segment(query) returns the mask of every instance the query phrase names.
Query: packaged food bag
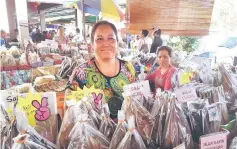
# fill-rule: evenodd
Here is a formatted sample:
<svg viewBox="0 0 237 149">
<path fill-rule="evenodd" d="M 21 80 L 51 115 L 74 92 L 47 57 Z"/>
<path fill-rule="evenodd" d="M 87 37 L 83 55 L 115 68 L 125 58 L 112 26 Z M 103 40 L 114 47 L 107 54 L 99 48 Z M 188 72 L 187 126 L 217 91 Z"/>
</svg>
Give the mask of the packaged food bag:
<svg viewBox="0 0 237 149">
<path fill-rule="evenodd" d="M 128 121 L 128 130 L 124 137 L 118 146 L 117 149 L 146 149 L 146 147 L 144 143 L 142 138 L 136 129 L 135 122 L 135 118 L 134 116 L 130 116 L 129 120 Z"/>
<path fill-rule="evenodd" d="M 94 123 L 90 123 L 90 120 L 87 114 L 83 114 L 79 116 L 76 124 L 69 135 L 69 139 L 70 141 L 67 149 L 108 149 L 109 147 L 109 142 L 103 134 L 99 131 L 92 125 L 90 125 Z"/>
<path fill-rule="evenodd" d="M 185 143 L 186 148 L 193 148 L 193 143 L 190 129 L 188 123 L 184 114 L 180 107 L 177 107 L 179 106 L 175 104 L 175 100 L 173 100 L 168 103 L 168 108 L 165 125 L 163 133 L 163 139 L 162 148 L 166 149 L 173 148 L 183 143 Z"/>
<path fill-rule="evenodd" d="M 89 117 L 91 122 L 95 129 L 99 129 L 100 124 L 102 120 L 99 114 L 93 110 L 90 104 L 87 100 L 88 99 L 84 98 L 76 104 L 68 108 L 66 112 L 60 129 L 57 141 L 57 147 L 60 149 L 62 149 L 67 148 L 70 140 L 69 135 L 77 121 L 78 117 L 83 114 L 87 114 Z"/>
<path fill-rule="evenodd" d="M 16 108 L 15 116 L 16 114 L 17 128 L 20 132 L 18 135 L 14 140 L 13 148 L 20 148 L 24 149 L 24 147 L 27 148 L 31 147 L 30 149 L 36 148 L 43 149 L 56 149 L 56 145 L 51 142 L 38 133 L 37 132 L 32 126 L 30 126 L 26 117 L 25 113 L 22 112 L 17 109 Z"/>
<path fill-rule="evenodd" d="M 137 130 L 141 136 L 145 141 L 149 142 L 151 141 L 151 137 L 152 133 L 155 123 L 155 119 L 149 112 L 139 101 L 135 100 L 134 100 L 130 97 L 129 96 L 125 96 L 125 99 L 123 103 L 122 108 L 125 112 L 126 121 L 127 120 L 128 120 L 130 116 L 134 115 L 135 119 L 135 123 L 137 128 Z"/>
<path fill-rule="evenodd" d="M 222 114 L 221 107 L 221 103 L 215 103 L 210 105 L 209 105 L 205 107 L 202 111 L 203 127 L 203 131 L 204 135 L 207 134 L 218 132 L 219 132 L 220 127 L 221 123 Z"/>
<path fill-rule="evenodd" d="M 11 120 L 9 115 L 6 110 L 3 106 L 3 105 L 0 104 L 0 148 L 3 149 L 11 149 L 12 147 L 13 142 L 13 138 L 17 136 L 18 135 L 17 124 L 16 126 L 16 121 L 15 119 Z"/>
<path fill-rule="evenodd" d="M 124 111 L 119 110 L 118 113 L 118 124 L 111 140 L 110 144 L 109 149 L 117 149 L 118 146 L 120 142 L 121 142 L 125 135 L 127 131 L 127 122 L 125 120 L 125 116 Z"/>
<path fill-rule="evenodd" d="M 14 143 L 12 147 L 12 149 L 48 149 L 46 148 L 45 147 L 40 145 L 36 143 L 31 140 L 28 139 L 29 135 L 23 134 L 25 135 L 20 135 L 15 138 L 14 139 Z"/>
<path fill-rule="evenodd" d="M 102 111 L 101 116 L 103 120 L 101 122 L 99 130 L 102 134 L 104 134 L 109 141 L 111 140 L 116 128 L 116 125 L 114 121 L 110 118 L 110 114 L 108 104 L 104 104 L 103 107 Z"/>
<path fill-rule="evenodd" d="M 235 137 L 231 142 L 229 149 L 236 149 L 237 147 L 237 137 Z"/>
<path fill-rule="evenodd" d="M 151 111 L 152 116 L 156 117 L 155 118 L 155 123 L 154 128 L 152 134 L 152 139 L 155 143 L 157 146 L 161 146 L 162 141 L 162 137 L 165 120 L 166 112 L 166 106 L 165 108 L 166 103 L 164 99 L 159 95 L 156 99 L 155 98 L 154 104 Z M 157 95 L 159 94 L 158 92 Z"/>
</svg>

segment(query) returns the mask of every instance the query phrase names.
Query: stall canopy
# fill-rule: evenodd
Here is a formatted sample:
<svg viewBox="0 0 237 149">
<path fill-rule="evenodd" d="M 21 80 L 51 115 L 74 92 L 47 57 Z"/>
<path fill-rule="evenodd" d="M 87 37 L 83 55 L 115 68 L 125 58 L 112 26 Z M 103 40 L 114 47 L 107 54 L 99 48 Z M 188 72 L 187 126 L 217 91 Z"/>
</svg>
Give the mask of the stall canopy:
<svg viewBox="0 0 237 149">
<path fill-rule="evenodd" d="M 123 21 L 125 17 L 125 15 L 122 11 L 120 7 L 115 1 L 111 0 L 85 0 L 84 3 L 84 12 L 87 13 L 98 16 L 99 14 L 101 17 L 102 18 L 109 18 L 118 21 Z M 70 6 L 81 10 L 81 1 L 79 0 L 78 1 L 73 3 L 69 2 L 65 3 L 64 6 Z"/>
<path fill-rule="evenodd" d="M 214 2 L 214 0 L 154 0 L 150 1 L 132 0 L 127 0 L 127 19 L 129 26 L 129 32 L 138 34 L 142 29 L 146 29 L 150 30 L 154 27 L 157 27 L 161 29 L 163 33 L 173 36 L 200 36 L 207 35 L 209 31 L 210 22 L 211 22 L 212 13 Z"/>
</svg>

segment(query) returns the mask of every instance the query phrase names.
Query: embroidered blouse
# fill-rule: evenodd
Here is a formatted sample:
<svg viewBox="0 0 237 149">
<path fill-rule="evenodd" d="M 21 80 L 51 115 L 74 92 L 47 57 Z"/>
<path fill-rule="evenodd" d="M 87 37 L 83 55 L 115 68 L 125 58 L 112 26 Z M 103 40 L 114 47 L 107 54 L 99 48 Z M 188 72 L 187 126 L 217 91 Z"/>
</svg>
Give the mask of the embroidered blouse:
<svg viewBox="0 0 237 149">
<path fill-rule="evenodd" d="M 75 68 L 70 79 L 70 83 L 71 82 L 75 79 L 81 89 L 85 86 L 90 88 L 93 84 L 95 88 L 103 90 L 104 92 L 106 103 L 109 99 L 114 96 L 118 96 L 121 97 L 122 95 L 123 90 L 123 86 L 131 83 L 135 81 L 135 70 L 132 64 L 131 63 L 120 60 L 119 59 L 120 64 L 119 73 L 113 77 L 109 77 L 103 74 L 98 68 L 95 62 L 95 59 L 91 59 L 88 63 L 85 63 Z"/>
</svg>

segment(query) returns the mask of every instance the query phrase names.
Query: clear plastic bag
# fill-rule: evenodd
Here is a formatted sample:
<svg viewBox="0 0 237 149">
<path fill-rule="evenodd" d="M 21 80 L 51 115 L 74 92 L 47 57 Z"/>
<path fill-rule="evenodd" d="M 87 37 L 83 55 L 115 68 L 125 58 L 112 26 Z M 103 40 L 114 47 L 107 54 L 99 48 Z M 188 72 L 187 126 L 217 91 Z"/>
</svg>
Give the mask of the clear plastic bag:
<svg viewBox="0 0 237 149">
<path fill-rule="evenodd" d="M 13 142 L 13 138 L 17 136 L 18 134 L 17 126 L 16 124 L 16 120 L 11 120 L 7 112 L 1 104 L 0 105 L 0 148 L 5 149 L 11 149 Z"/>
<path fill-rule="evenodd" d="M 221 115 L 221 124 L 224 125 L 228 123 L 229 121 L 229 116 L 227 106 L 227 100 L 226 102 L 224 93 L 223 86 L 219 86 L 214 88 L 213 89 L 213 94 L 212 92 L 214 102 L 216 103 L 220 103 Z"/>
<path fill-rule="evenodd" d="M 142 137 L 145 140 L 149 143 L 151 141 L 151 137 L 153 129 L 155 123 L 155 119 L 149 112 L 139 101 L 135 100 L 134 101 L 131 97 L 125 96 L 125 99 L 123 103 L 122 108 L 125 112 L 126 120 L 128 120 L 130 116 L 134 115 L 135 117 L 136 126 L 139 133 Z"/>
<path fill-rule="evenodd" d="M 68 144 L 70 140 L 69 137 L 69 135 L 72 129 L 76 123 L 78 118 L 81 114 L 88 114 L 94 127 L 98 129 L 102 120 L 99 114 L 93 110 L 90 103 L 86 101 L 86 98 L 84 98 L 75 105 L 68 108 L 65 114 L 60 130 L 58 137 L 57 143 L 57 147 L 60 149 L 63 149 L 68 147 Z"/>
<path fill-rule="evenodd" d="M 154 128 L 152 134 L 152 139 L 155 143 L 157 146 L 161 146 L 162 140 L 162 130 L 164 126 L 165 119 L 166 113 L 165 108 L 166 110 L 165 106 L 165 102 L 164 98 L 161 97 L 161 92 L 157 92 L 157 96 L 154 102 L 154 104 L 152 108 L 151 113 L 155 118 L 155 123 Z"/>
<path fill-rule="evenodd" d="M 117 149 L 146 149 L 146 147 L 142 139 L 142 138 L 136 129 L 135 124 L 135 117 L 133 116 L 131 116 L 128 121 L 128 130 L 124 137 L 118 146 Z"/>
<path fill-rule="evenodd" d="M 111 142 L 109 148 L 110 149 L 117 149 L 118 146 L 120 142 L 121 142 L 125 135 L 127 131 L 127 127 L 128 127 L 126 122 L 125 120 L 125 116 L 124 111 L 120 111 L 119 109 L 118 114 L 118 124 L 111 140 Z"/>
<path fill-rule="evenodd" d="M 104 104 L 103 107 L 102 111 L 101 116 L 103 120 L 100 125 L 99 131 L 106 136 L 106 137 L 109 141 L 111 140 L 116 128 L 116 123 L 110 118 L 110 114 L 108 104 Z"/>
<path fill-rule="evenodd" d="M 74 127 L 69 135 L 69 139 L 70 141 L 67 149 L 108 149 L 109 147 L 109 142 L 103 134 L 97 130 L 95 128 L 90 121 L 87 114 L 83 114 L 78 117 L 78 121 Z"/>
<path fill-rule="evenodd" d="M 188 104 L 188 108 L 189 112 L 187 113 L 189 122 L 190 123 L 191 133 L 192 131 L 192 136 L 193 140 L 197 143 L 199 143 L 199 140 L 200 136 L 204 135 L 203 131 L 202 114 L 202 110 L 206 105 L 205 101 L 201 101 L 203 102 L 193 102 Z"/>
<path fill-rule="evenodd" d="M 221 123 L 221 116 L 222 118 L 221 109 L 221 105 L 220 103 L 216 103 L 205 107 L 202 111 L 203 127 L 203 132 L 204 134 L 208 134 L 212 133 L 219 132 L 220 127 Z"/>
<path fill-rule="evenodd" d="M 45 147 L 40 145 L 29 139 L 29 135 L 25 134 L 24 135 L 20 135 L 15 138 L 14 139 L 14 143 L 11 149 L 48 149 Z"/>
<path fill-rule="evenodd" d="M 235 137 L 231 142 L 229 149 L 237 149 L 237 137 Z"/>
<path fill-rule="evenodd" d="M 15 116 L 16 114 L 17 128 L 18 129 L 20 133 L 21 132 L 18 136 L 25 135 L 27 135 L 27 139 L 28 139 L 33 142 L 41 146 L 42 146 L 47 149 L 56 149 L 56 145 L 52 143 L 48 140 L 40 135 L 34 128 L 29 125 L 26 117 L 24 113 L 21 112 L 16 109 Z"/>
<path fill-rule="evenodd" d="M 189 126 L 185 116 L 182 110 L 175 104 L 175 100 L 173 99 L 172 101 L 168 103 L 168 110 L 166 118 L 165 126 L 164 128 L 162 148 L 166 149 L 173 148 L 183 143 L 185 143 L 187 148 L 193 148 L 193 143 Z"/>
</svg>

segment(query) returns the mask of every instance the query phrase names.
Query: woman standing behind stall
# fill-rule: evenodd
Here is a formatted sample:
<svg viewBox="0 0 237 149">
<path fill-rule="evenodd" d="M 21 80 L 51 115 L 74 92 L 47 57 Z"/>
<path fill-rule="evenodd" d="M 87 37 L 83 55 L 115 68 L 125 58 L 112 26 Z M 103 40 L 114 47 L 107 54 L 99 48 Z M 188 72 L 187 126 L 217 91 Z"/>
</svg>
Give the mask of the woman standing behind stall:
<svg viewBox="0 0 237 149">
<path fill-rule="evenodd" d="M 114 101 L 115 97 L 121 97 L 122 95 L 124 85 L 132 83 L 135 79 L 135 71 L 131 63 L 126 62 L 121 60 L 116 57 L 118 50 L 118 35 L 115 25 L 107 21 L 100 21 L 95 24 L 92 29 L 91 36 L 91 41 L 92 47 L 95 57 L 88 61 L 88 62 L 81 65 L 74 70 L 70 79 L 70 83 L 72 83 L 74 79 L 82 89 L 84 85 L 85 86 L 90 87 L 94 85 L 95 88 L 100 89 L 104 91 L 105 97 L 106 102 L 114 102 L 116 103 L 120 101 Z M 110 110 L 115 110 L 115 115 L 116 115 L 117 110 L 122 107 L 110 107 Z M 112 103 L 111 105 L 117 105 Z"/>
<path fill-rule="evenodd" d="M 159 66 L 153 73 L 146 76 L 146 80 L 148 80 L 155 84 L 155 89 L 160 88 L 163 90 L 168 90 L 172 89 L 171 79 L 174 73 L 177 69 L 171 65 L 171 61 L 170 61 L 172 53 L 172 49 L 170 47 L 166 46 L 161 46 L 157 51 L 157 58 Z"/>
<path fill-rule="evenodd" d="M 57 34 L 54 38 L 54 39 L 57 43 L 58 41 L 59 49 L 61 49 L 61 45 L 63 44 L 67 44 L 68 43 L 68 39 L 65 35 L 64 28 L 61 26 L 59 26 L 58 29 Z"/>
</svg>

